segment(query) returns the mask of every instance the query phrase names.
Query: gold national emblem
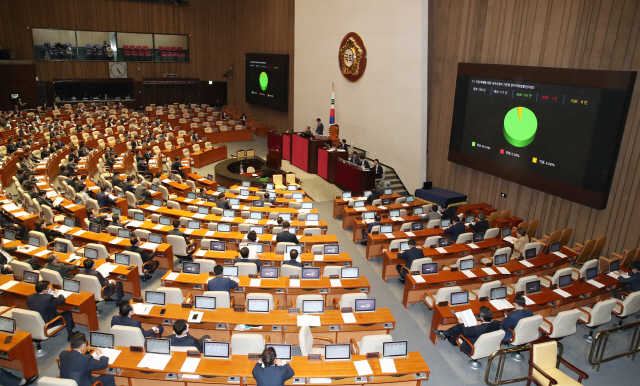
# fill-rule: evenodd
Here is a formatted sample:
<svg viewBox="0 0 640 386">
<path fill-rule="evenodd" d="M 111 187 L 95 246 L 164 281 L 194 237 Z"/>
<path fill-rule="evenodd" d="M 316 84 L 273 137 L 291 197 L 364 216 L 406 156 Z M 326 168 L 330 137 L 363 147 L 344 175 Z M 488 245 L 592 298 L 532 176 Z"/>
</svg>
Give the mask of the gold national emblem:
<svg viewBox="0 0 640 386">
<path fill-rule="evenodd" d="M 341 73 L 349 82 L 356 82 L 362 78 L 366 67 L 366 48 L 362 39 L 357 33 L 349 32 L 343 39 L 340 46 L 339 55 L 339 64 Z"/>
</svg>

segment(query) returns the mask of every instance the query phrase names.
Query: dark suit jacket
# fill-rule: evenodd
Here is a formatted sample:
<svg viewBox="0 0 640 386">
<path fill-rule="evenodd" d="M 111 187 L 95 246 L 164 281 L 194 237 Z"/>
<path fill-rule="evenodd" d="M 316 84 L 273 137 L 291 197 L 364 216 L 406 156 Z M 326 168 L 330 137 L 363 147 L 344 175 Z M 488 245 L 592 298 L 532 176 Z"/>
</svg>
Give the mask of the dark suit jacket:
<svg viewBox="0 0 640 386">
<path fill-rule="evenodd" d="M 99 280 L 101 287 L 104 287 L 108 283 L 101 273 L 93 269 L 85 269 L 83 273 L 85 275 L 95 276 Z"/>
<path fill-rule="evenodd" d="M 496 331 L 500 328 L 500 322 L 496 320 L 492 320 L 491 322 L 478 325 L 470 327 L 461 326 L 462 335 L 470 341 L 471 343 L 475 343 L 482 334 L 491 332 Z M 461 351 L 468 355 L 471 353 L 471 348 L 464 340 L 460 347 Z"/>
<path fill-rule="evenodd" d="M 363 167 L 364 168 L 368 169 L 371 167 L 366 159 L 362 161 L 358 160 L 358 162 L 356 164 Z"/>
<path fill-rule="evenodd" d="M 208 291 L 223 291 L 230 292 L 230 289 L 237 288 L 238 284 L 232 279 L 221 276 L 216 276 L 208 282 Z"/>
<path fill-rule="evenodd" d="M 150 260 L 152 260 L 153 257 L 147 253 L 147 251 L 139 247 L 130 245 L 125 248 L 126 251 L 137 253 L 141 256 L 142 261 L 145 263 Z"/>
<path fill-rule="evenodd" d="M 65 304 L 65 299 L 62 295 L 55 297 L 49 294 L 30 294 L 27 299 L 27 303 L 28 309 L 34 311 L 38 312 L 41 316 L 44 322 L 47 323 L 56 318 L 58 315 L 56 308 L 57 305 Z"/>
<path fill-rule="evenodd" d="M 322 122 L 320 122 L 317 126 L 316 130 L 316 134 L 319 135 L 323 135 L 323 132 L 324 126 Z"/>
<path fill-rule="evenodd" d="M 454 224 L 449 227 L 444 229 L 444 233 L 450 235 L 452 242 L 456 242 L 458 236 L 465 232 L 465 226 L 463 223 L 459 222 Z"/>
<path fill-rule="evenodd" d="M 292 233 L 287 231 L 283 231 L 283 232 L 277 234 L 276 241 L 277 243 L 282 242 L 289 242 L 297 244 L 299 244 L 298 238 L 297 238 L 295 234 Z"/>
<path fill-rule="evenodd" d="M 184 337 L 177 337 L 175 333 L 167 337 L 165 338 L 171 340 L 171 346 L 188 347 L 196 347 L 201 353 L 203 349 L 201 341 L 188 334 Z"/>
<path fill-rule="evenodd" d="M 234 263 L 240 263 L 238 262 L 245 263 L 251 263 L 256 264 L 258 272 L 261 268 L 261 263 L 260 259 L 246 259 L 239 257 L 237 257 Z"/>
<path fill-rule="evenodd" d="M 397 259 L 406 259 L 405 266 L 409 270 L 413 261 L 424 257 L 423 250 L 413 247 L 409 249 L 397 254 Z M 401 276 L 404 277 L 408 273 L 403 270 Z"/>
<path fill-rule="evenodd" d="M 381 225 L 381 223 L 376 221 L 370 223 L 367 228 L 366 233 L 371 233 L 373 227 L 376 226 Z"/>
<path fill-rule="evenodd" d="M 512 332 L 508 329 L 515 329 L 519 321 L 524 318 L 533 316 L 533 312 L 529 310 L 517 310 L 511 313 L 505 318 L 502 320 L 501 329 L 505 331 L 505 336 L 502 340 L 506 342 L 512 338 Z"/>
<path fill-rule="evenodd" d="M 455 207 L 450 207 L 446 209 L 441 213 L 441 218 L 444 219 L 448 219 L 453 217 L 457 212 L 457 208 Z"/>
<path fill-rule="evenodd" d="M 123 192 L 130 192 L 135 194 L 135 186 L 129 182 L 125 182 L 122 187 Z"/>
<path fill-rule="evenodd" d="M 253 376 L 257 383 L 257 386 L 283 386 L 286 381 L 294 376 L 294 372 L 289 364 L 282 366 L 274 366 L 276 365 L 268 366 L 263 368 L 261 362 L 257 362 L 252 371 Z"/>
<path fill-rule="evenodd" d="M 337 146 L 337 149 L 344 150 L 348 150 L 349 145 L 341 143 Z"/>
<path fill-rule="evenodd" d="M 104 369 L 108 366 L 109 358 L 105 356 L 101 356 L 98 361 L 89 354 L 83 354 L 75 350 L 67 351 L 66 350 L 61 352 L 59 356 L 60 376 L 62 378 L 75 380 L 78 386 L 91 386 L 94 381 L 90 372 Z"/>
<path fill-rule="evenodd" d="M 629 276 L 628 278 L 621 277 L 617 277 L 619 281 L 628 285 L 629 285 L 629 287 L 630 291 L 637 292 L 635 291 L 640 291 L 640 272 L 633 273 L 632 271 Z"/>
<path fill-rule="evenodd" d="M 44 268 L 49 269 L 55 271 L 59 273 L 63 279 L 66 278 L 72 278 L 72 277 L 68 272 L 77 268 L 74 264 L 56 263 L 49 263 L 49 262 L 44 265 Z"/>
<path fill-rule="evenodd" d="M 98 224 L 101 226 L 101 230 L 105 230 L 106 229 L 106 225 L 104 221 L 105 218 L 106 220 L 106 216 L 102 215 L 101 216 L 93 217 L 88 218 L 89 223 L 93 223 Z"/>
<path fill-rule="evenodd" d="M 298 260 L 290 259 L 292 260 L 283 261 L 282 264 L 285 265 L 290 265 L 303 268 L 304 266 L 305 265 L 301 262 L 296 261 Z"/>
<path fill-rule="evenodd" d="M 229 203 L 225 199 L 221 199 L 216 201 L 216 207 L 224 209 L 231 209 L 231 207 Z"/>
<path fill-rule="evenodd" d="M 111 198 L 108 194 L 102 192 L 98 192 L 96 195 L 97 200 L 100 208 L 107 207 L 111 205 L 115 205 L 116 201 Z"/>
<path fill-rule="evenodd" d="M 41 228 L 37 229 L 34 229 L 35 231 L 43 233 L 49 242 L 53 241 L 54 239 L 58 237 L 62 237 L 62 233 L 51 229 L 45 228 Z"/>
<path fill-rule="evenodd" d="M 149 331 L 153 331 L 151 329 L 146 331 L 143 329 L 140 321 L 127 317 L 119 316 L 121 315 L 116 315 L 112 317 L 111 326 L 112 327 L 116 325 L 135 327 L 139 328 L 143 334 L 143 335 L 148 336 L 149 336 Z"/>
<path fill-rule="evenodd" d="M 189 242 L 187 236 L 183 232 L 178 229 L 172 229 L 167 232 L 168 235 L 171 235 L 180 236 L 184 238 L 186 243 L 188 244 Z"/>
<path fill-rule="evenodd" d="M 378 165 L 373 164 L 372 169 L 375 173 L 375 178 L 377 179 L 382 178 L 383 173 L 383 169 L 382 165 L 378 164 Z"/>
<path fill-rule="evenodd" d="M 481 220 L 483 221 L 479 221 L 474 224 L 470 224 L 469 227 L 470 228 L 476 233 L 478 233 L 484 235 L 485 233 L 489 228 L 489 224 L 487 220 Z M 461 219 L 462 223 L 463 222 L 465 220 Z"/>
<path fill-rule="evenodd" d="M 380 199 L 381 195 L 377 191 L 373 191 L 367 198 L 367 200 L 366 200 L 369 206 L 373 205 L 373 201 L 379 199 Z"/>
</svg>

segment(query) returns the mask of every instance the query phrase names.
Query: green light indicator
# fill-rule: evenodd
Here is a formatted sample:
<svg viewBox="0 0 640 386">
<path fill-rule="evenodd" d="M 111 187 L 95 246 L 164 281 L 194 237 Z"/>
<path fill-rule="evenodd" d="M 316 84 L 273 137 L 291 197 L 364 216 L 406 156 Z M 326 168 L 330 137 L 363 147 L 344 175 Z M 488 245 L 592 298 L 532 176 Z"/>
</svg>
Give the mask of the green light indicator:
<svg viewBox="0 0 640 386">
<path fill-rule="evenodd" d="M 266 73 L 264 72 L 263 71 L 260 75 L 259 80 L 262 91 L 264 91 L 267 89 L 268 81 L 268 77 Z"/>
<path fill-rule="evenodd" d="M 530 109 L 523 107 L 515 107 L 506 114 L 504 121 L 504 133 L 505 137 L 510 144 L 517 147 L 524 147 L 530 144 L 534 140 L 537 129 L 537 119 L 534 113 Z"/>
</svg>

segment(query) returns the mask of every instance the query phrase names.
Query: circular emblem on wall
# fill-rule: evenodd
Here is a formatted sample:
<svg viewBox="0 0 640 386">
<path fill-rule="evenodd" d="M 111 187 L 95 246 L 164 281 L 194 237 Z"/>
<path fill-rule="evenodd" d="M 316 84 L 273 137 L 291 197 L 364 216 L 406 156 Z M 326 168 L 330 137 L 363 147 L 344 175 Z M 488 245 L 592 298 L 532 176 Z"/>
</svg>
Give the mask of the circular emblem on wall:
<svg viewBox="0 0 640 386">
<path fill-rule="evenodd" d="M 342 40 L 339 51 L 339 65 L 341 73 L 345 79 L 351 82 L 356 82 L 360 80 L 365 72 L 367 60 L 366 53 L 366 48 L 361 36 L 354 32 L 349 32 Z"/>
</svg>

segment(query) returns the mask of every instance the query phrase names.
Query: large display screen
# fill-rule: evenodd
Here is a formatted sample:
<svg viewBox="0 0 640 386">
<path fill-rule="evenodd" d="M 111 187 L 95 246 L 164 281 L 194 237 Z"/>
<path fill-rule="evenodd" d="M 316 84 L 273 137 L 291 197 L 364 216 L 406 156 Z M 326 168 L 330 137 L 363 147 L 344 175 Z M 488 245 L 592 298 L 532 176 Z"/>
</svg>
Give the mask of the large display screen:
<svg viewBox="0 0 640 386">
<path fill-rule="evenodd" d="M 246 90 L 245 99 L 246 103 L 256 104 L 264 107 L 285 112 L 288 111 L 289 71 L 289 55 L 283 54 L 263 54 L 247 53 L 245 56 L 245 86 Z"/>
<path fill-rule="evenodd" d="M 478 170 L 597 209 L 605 209 L 636 76 L 636 72 L 623 72 L 459 63 L 458 70 L 448 160 Z"/>
</svg>

